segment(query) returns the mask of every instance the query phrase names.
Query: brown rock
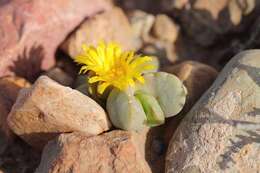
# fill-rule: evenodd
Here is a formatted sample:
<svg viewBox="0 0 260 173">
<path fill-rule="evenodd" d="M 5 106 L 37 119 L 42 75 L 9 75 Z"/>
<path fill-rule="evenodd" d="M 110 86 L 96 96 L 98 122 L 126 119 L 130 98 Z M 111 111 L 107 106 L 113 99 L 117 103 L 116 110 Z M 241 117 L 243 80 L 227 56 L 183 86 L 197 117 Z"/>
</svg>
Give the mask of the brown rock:
<svg viewBox="0 0 260 173">
<path fill-rule="evenodd" d="M 12 76 L 0 78 L 0 170 L 4 173 L 15 173 L 23 171 L 24 172 L 32 172 L 35 168 L 39 161 L 38 157 L 38 153 L 33 150 L 26 144 L 18 138 L 14 136 L 14 135 L 7 124 L 6 120 L 9 113 L 12 107 L 15 102 L 19 92 L 22 88 L 26 88 L 30 87 L 30 83 L 24 79 L 19 77 Z"/>
<path fill-rule="evenodd" d="M 64 52 L 60 51 L 61 52 L 58 52 L 62 54 L 58 55 L 57 60 L 56 67 L 61 69 L 63 71 L 71 76 L 72 76 L 73 79 L 77 77 L 78 75 L 78 67 L 73 60 L 74 59 L 71 59 L 68 55 L 64 55 Z"/>
<path fill-rule="evenodd" d="M 4 78 L 0 78 L 0 153 L 3 151 L 7 144 L 11 141 L 13 136 L 7 124 L 6 120 L 8 115 L 11 110 L 12 107 L 16 100 L 17 96 L 19 92 L 22 88 L 26 88 L 30 86 L 30 82 L 29 84 L 25 79 L 17 77 L 2 77 Z"/>
<path fill-rule="evenodd" d="M 63 134 L 54 140 L 48 143 L 44 149 L 41 162 L 35 173 L 68 173 L 72 171 L 74 173 L 121 173 L 125 172 L 134 173 L 151 173 L 151 172 L 144 159 L 141 155 L 139 149 L 138 145 L 137 140 L 134 135 L 130 132 L 124 131 L 111 131 L 113 132 L 106 133 L 99 136 L 89 137 L 83 135 L 78 133 Z"/>
<path fill-rule="evenodd" d="M 260 169 L 260 128 L 260 111 L 260 80 L 259 75 L 260 63 L 259 59 L 260 55 L 260 50 L 251 50 L 242 52 L 236 56 L 228 63 L 210 88 L 200 99 L 182 121 L 172 138 L 168 149 L 166 161 L 166 173 L 179 173 L 183 172 L 190 173 L 193 171 L 204 173 L 213 172 L 221 172 L 225 173 L 236 172 L 252 172 L 257 173 Z"/>
<path fill-rule="evenodd" d="M 80 26 L 62 45 L 62 49 L 73 58 L 74 57 L 81 52 L 82 44 L 84 43 L 88 45 L 96 45 L 99 41 L 103 40 L 109 42 L 113 41 L 118 43 L 125 49 L 135 49 L 135 41 L 133 33 L 131 27 L 127 18 L 122 10 L 118 7 L 114 7 L 113 9 L 100 14 L 88 19 L 83 23 Z"/>
<path fill-rule="evenodd" d="M 56 67 L 55 67 L 51 69 L 45 74 L 45 75 L 49 77 L 55 81 L 65 86 L 71 86 L 73 82 L 73 80 L 72 76 L 71 76 L 65 72 L 60 68 Z"/>
<path fill-rule="evenodd" d="M 2 154 L 1 152 L 0 166 L 0 170 L 1 170 L 5 173 L 30 173 L 34 172 L 38 165 L 39 165 L 41 157 L 41 153 L 40 152 L 36 152 L 34 149 L 29 146 L 19 138 L 13 138 L 15 139 L 11 142 L 13 143 L 9 143 L 6 149 Z"/>
<path fill-rule="evenodd" d="M 95 14 L 103 10 L 109 9 L 112 6 L 105 0 L 77 0 L 73 1 L 55 0 L 34 0 L 26 1 L 14 0 L 12 1 L 1 1 L 0 6 L 0 33 L 1 37 L 0 42 L 0 77 L 11 73 L 15 73 L 20 76 L 24 76 L 28 74 L 33 76 L 42 69 L 47 69 L 54 64 L 54 55 L 58 46 L 74 28 L 82 22 L 82 20 Z"/>
<path fill-rule="evenodd" d="M 13 131 L 29 144 L 40 150 L 49 140 L 54 138 L 57 134 L 62 133 L 76 131 L 80 131 L 89 136 L 99 134 L 109 129 L 110 124 L 104 111 L 95 101 L 77 91 L 67 87 L 65 87 L 53 81 L 45 76 L 41 76 L 30 89 L 22 89 L 8 117 L 8 124 Z"/>
<path fill-rule="evenodd" d="M 161 40 L 171 42 L 169 43 L 174 43 L 176 40 L 179 34 L 179 26 L 176 24 L 175 24 L 173 20 L 166 15 L 162 14 L 160 14 L 155 17 L 155 21 L 152 29 L 153 33 L 153 35 L 157 38 Z"/>
</svg>

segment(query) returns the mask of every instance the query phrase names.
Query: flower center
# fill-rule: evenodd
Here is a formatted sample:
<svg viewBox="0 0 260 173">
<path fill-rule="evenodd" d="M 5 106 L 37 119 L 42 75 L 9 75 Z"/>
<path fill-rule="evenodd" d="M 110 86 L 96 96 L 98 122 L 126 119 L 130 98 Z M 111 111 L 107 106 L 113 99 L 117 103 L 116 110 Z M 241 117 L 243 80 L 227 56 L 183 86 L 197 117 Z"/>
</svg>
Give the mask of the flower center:
<svg viewBox="0 0 260 173">
<path fill-rule="evenodd" d="M 114 67 L 109 71 L 111 78 L 116 80 L 118 78 L 123 76 L 124 74 L 125 76 L 125 70 L 121 67 Z"/>
<path fill-rule="evenodd" d="M 130 51 L 123 52 L 118 44 L 108 44 L 100 43 L 96 48 L 92 46 L 88 47 L 83 47 L 83 53 L 77 56 L 75 59 L 76 62 L 83 65 L 80 70 L 81 73 L 86 73 L 91 70 L 93 75 L 89 78 L 89 82 L 92 83 L 98 82 L 98 86 L 99 90 L 98 92 L 102 94 L 107 87 L 112 86 L 119 89 L 123 89 L 129 86 L 134 86 L 136 81 L 144 82 L 142 75 L 146 70 L 153 69 L 153 66 L 148 64 L 149 61 L 151 61 L 151 58 L 146 56 L 139 56 L 134 54 L 134 52 Z"/>
</svg>

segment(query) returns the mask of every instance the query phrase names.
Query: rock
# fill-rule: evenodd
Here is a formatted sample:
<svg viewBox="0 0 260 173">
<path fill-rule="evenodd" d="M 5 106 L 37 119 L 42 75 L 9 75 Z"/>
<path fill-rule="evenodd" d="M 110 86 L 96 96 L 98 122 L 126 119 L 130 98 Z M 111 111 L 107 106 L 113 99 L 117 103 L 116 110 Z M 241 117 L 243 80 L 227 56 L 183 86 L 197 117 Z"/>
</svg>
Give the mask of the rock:
<svg viewBox="0 0 260 173">
<path fill-rule="evenodd" d="M 164 68 L 163 71 L 174 74 L 175 75 L 182 81 L 186 87 L 188 91 L 188 93 L 185 105 L 183 109 L 179 115 L 175 118 L 168 119 L 165 125 L 165 134 L 164 132 L 165 139 L 167 146 L 171 138 L 181 121 L 184 117 L 184 115 L 188 113 L 192 107 L 208 89 L 212 84 L 216 78 L 218 74 L 218 72 L 212 67 L 208 65 L 194 61 L 185 61 L 178 64 L 170 66 Z"/>
<path fill-rule="evenodd" d="M 163 124 L 162 126 L 155 127 L 151 128 L 145 128 L 141 131 L 135 133 L 135 135 L 143 157 L 149 165 L 149 166 L 152 171 L 152 172 L 159 173 L 164 173 L 165 167 L 165 156 L 167 148 L 167 144 L 164 138 L 165 129 Z"/>
<path fill-rule="evenodd" d="M 7 140 L 9 140 L 7 136 L 6 138 L 5 132 L 1 130 L 0 133 L 0 154 L 2 154 L 6 149 L 8 145 L 9 141 Z"/>
<path fill-rule="evenodd" d="M 189 173 L 193 171 L 198 172 L 258 172 L 260 169 L 260 131 L 259 127 L 260 123 L 260 80 L 259 76 L 260 68 L 260 50 L 249 50 L 241 53 L 234 57 L 224 68 L 212 86 L 201 98 L 183 120 L 171 140 L 168 150 L 166 161 L 166 173 L 177 172 L 184 172 Z"/>
<path fill-rule="evenodd" d="M 173 22 L 171 18 L 167 17 L 169 16 L 162 14 L 160 14 L 156 16 L 154 24 L 152 29 L 153 31 L 153 35 L 157 38 L 163 41 L 169 41 L 170 43 L 174 43 L 176 41 L 179 34 L 179 26 Z"/>
<path fill-rule="evenodd" d="M 22 89 L 8 117 L 8 124 L 14 132 L 29 144 L 38 149 L 41 149 L 48 141 L 52 139 L 60 133 L 63 133 L 77 131 L 83 132 L 89 136 L 99 134 L 109 129 L 110 125 L 105 112 L 95 101 L 77 91 L 67 87 L 65 87 L 57 83 L 45 76 L 41 76 L 30 89 Z"/>
<path fill-rule="evenodd" d="M 135 36 L 137 40 L 139 40 L 140 47 L 142 46 L 143 42 L 147 42 L 150 38 L 150 32 L 154 23 L 155 18 L 153 15 L 140 10 L 135 10 L 129 14 L 129 18 L 132 29 Z"/>
<path fill-rule="evenodd" d="M 23 88 L 28 88 L 31 84 L 26 80 L 20 77 L 13 76 L 4 77 L 0 78 L 0 170 L 6 173 L 11 173 L 22 172 L 21 169 L 25 172 L 33 171 L 33 167 L 35 170 L 35 163 L 38 164 L 37 159 L 33 151 L 28 147 L 21 142 L 12 132 L 7 124 L 6 120 L 9 113 L 12 107 L 15 102 L 19 92 Z"/>
<path fill-rule="evenodd" d="M 24 79 L 19 77 L 2 77 L 4 78 L 0 78 L 0 126 L 0 154 L 4 151 L 8 144 L 9 143 L 13 140 L 13 135 L 10 130 L 7 124 L 6 120 L 9 113 L 10 112 L 12 107 L 16 100 L 17 96 L 19 92 L 22 88 L 26 88 L 30 86 L 30 85 L 31 84 Z"/>
<path fill-rule="evenodd" d="M 172 43 L 168 42 L 166 42 L 154 39 L 153 37 L 152 40 L 151 40 L 144 45 L 140 51 L 141 53 L 146 55 L 158 57 L 159 60 L 162 67 L 163 66 L 167 65 L 170 63 L 174 63 L 177 59 L 177 57 L 174 51 L 174 46 Z"/>
<path fill-rule="evenodd" d="M 136 37 L 139 41 L 140 45 L 143 45 L 143 47 L 140 47 L 140 52 L 147 55 L 154 56 L 158 57 L 160 59 L 160 63 L 164 66 L 170 62 L 175 62 L 177 59 L 174 48 L 174 43 L 179 35 L 179 26 L 172 21 L 169 17 L 163 14 L 160 14 L 155 17 L 151 14 L 139 10 L 135 10 L 129 14 L 130 22 Z"/>
<path fill-rule="evenodd" d="M 31 147 L 29 146 L 19 138 L 14 138 L 14 141 L 8 145 L 6 149 L 0 156 L 0 170 L 1 170 L 5 173 L 30 173 L 34 172 L 38 165 L 39 165 L 41 157 L 41 153 L 36 151 Z"/>
<path fill-rule="evenodd" d="M 255 48 L 259 47 L 260 43 L 260 31 L 259 33 L 260 27 L 260 17 L 258 17 L 254 22 L 250 29 L 245 38 L 246 38 L 246 40 L 240 39 L 241 40 L 236 39 L 236 44 L 231 44 L 231 48 L 228 49 L 230 50 L 226 50 L 234 54 L 235 53 L 237 53 L 243 50 L 249 49 L 251 48 Z"/>
<path fill-rule="evenodd" d="M 260 31 L 259 33 L 260 27 L 260 17 L 258 17 L 255 21 L 250 30 L 250 34 L 249 32 L 250 35 L 247 42 L 246 43 L 244 49 L 249 49 L 251 47 L 259 47 L 260 43 Z"/>
<path fill-rule="evenodd" d="M 72 59 L 62 51 L 60 49 L 59 54 L 57 60 L 56 67 L 59 68 L 67 74 L 69 74 L 74 80 L 78 75 L 79 70 L 78 67 L 73 60 L 74 59 Z"/>
<path fill-rule="evenodd" d="M 169 17 L 163 14 L 160 14 L 156 16 L 154 23 L 148 36 L 145 37 L 144 41 L 144 45 L 141 50 L 142 53 L 158 57 L 160 59 L 160 63 L 163 66 L 170 63 L 171 62 L 175 62 L 178 58 L 175 51 L 175 47 L 173 43 L 177 40 L 177 38 L 179 35 L 179 29 L 178 25 L 173 22 Z"/>
<path fill-rule="evenodd" d="M 160 0 L 116 0 L 116 1 L 119 5 L 123 7 L 124 10 L 128 11 L 132 11 L 138 9 L 149 12 L 154 14 L 159 12 L 158 11 L 160 10 Z"/>
<path fill-rule="evenodd" d="M 149 173 L 151 172 L 145 161 L 142 157 L 140 153 L 138 144 L 135 137 L 131 132 L 123 131 L 113 131 L 101 135 L 92 137 L 88 137 L 79 133 L 63 134 L 54 140 L 48 143 L 44 149 L 41 162 L 35 173 L 68 173 L 72 171 L 74 173 L 120 173 L 124 172 L 145 173 Z"/>
<path fill-rule="evenodd" d="M 250 26 L 247 31 L 243 33 L 243 36 L 239 35 L 235 36 L 232 40 L 227 41 L 219 46 L 214 50 L 210 49 L 210 51 L 207 56 L 210 61 L 209 63 L 215 66 L 220 66 L 222 69 L 222 66 L 226 64 L 231 58 L 232 57 L 241 51 L 250 49 L 259 48 L 260 44 L 260 18 L 258 17 Z M 205 55 L 202 56 L 206 57 Z"/>
<path fill-rule="evenodd" d="M 61 46 L 64 51 L 73 58 L 81 52 L 82 48 L 82 44 L 84 43 L 88 45 L 96 45 L 99 41 L 103 40 L 109 42 L 113 41 L 118 43 L 125 49 L 135 49 L 135 41 L 133 33 L 131 27 L 127 18 L 122 10 L 118 7 L 114 7 L 113 9 L 97 15 L 84 21 L 80 26 Z"/>
<path fill-rule="evenodd" d="M 241 21 L 243 16 L 246 15 L 247 15 L 253 11 L 255 7 L 256 1 L 257 0 L 244 0 L 239 2 L 235 0 L 231 0 L 228 5 L 229 15 L 230 13 L 230 19 L 231 21 L 234 25 L 238 25 Z"/>
<path fill-rule="evenodd" d="M 15 73 L 19 76 L 27 77 L 28 73 L 31 77 L 36 77 L 35 73 L 39 73 L 43 69 L 45 70 L 54 65 L 54 55 L 58 46 L 74 28 L 82 22 L 86 17 L 90 17 L 99 12 L 111 8 L 111 4 L 106 0 L 97 0 L 94 2 L 91 0 L 77 0 L 73 1 L 55 0 L 34 0 L 26 1 L 14 0 L 12 1 L 1 1 L 0 6 L 0 33 L 1 37 L 0 44 L 0 77 L 13 73 Z"/>
<path fill-rule="evenodd" d="M 73 88 L 74 88 L 84 94 L 90 97 L 91 97 L 91 93 L 89 91 L 89 83 L 87 81 L 88 78 L 86 74 L 82 75 L 78 75 L 75 80 L 73 84 Z"/>
<path fill-rule="evenodd" d="M 129 13 L 129 17 L 131 25 L 133 29 L 135 36 L 139 41 L 140 47 L 140 52 L 147 55 L 159 57 L 161 65 L 169 64 L 167 63 L 171 62 L 175 62 L 177 59 L 173 42 L 174 43 L 179 35 L 179 26 L 172 21 L 169 17 L 163 14 L 160 14 L 155 17 L 154 15 L 145 12 L 140 10 L 135 10 Z"/>
<path fill-rule="evenodd" d="M 203 46 L 209 46 L 215 44 L 216 40 L 222 37 L 226 34 L 232 32 L 240 32 L 246 29 L 247 24 L 250 23 L 251 19 L 258 15 L 260 5 L 259 1 L 255 0 L 239 0 L 241 1 L 233 0 L 221 0 L 217 1 L 201 0 L 194 1 L 188 0 L 163 0 L 162 5 L 164 9 L 170 11 L 175 14 L 180 21 L 182 26 L 191 38 L 195 40 L 198 43 Z"/>
<path fill-rule="evenodd" d="M 73 80 L 72 76 L 71 76 L 65 72 L 61 69 L 57 67 L 56 67 L 54 68 L 53 68 L 46 73 L 45 75 L 49 77 L 55 81 L 61 84 L 62 85 L 67 86 L 71 86 L 73 82 Z"/>
</svg>

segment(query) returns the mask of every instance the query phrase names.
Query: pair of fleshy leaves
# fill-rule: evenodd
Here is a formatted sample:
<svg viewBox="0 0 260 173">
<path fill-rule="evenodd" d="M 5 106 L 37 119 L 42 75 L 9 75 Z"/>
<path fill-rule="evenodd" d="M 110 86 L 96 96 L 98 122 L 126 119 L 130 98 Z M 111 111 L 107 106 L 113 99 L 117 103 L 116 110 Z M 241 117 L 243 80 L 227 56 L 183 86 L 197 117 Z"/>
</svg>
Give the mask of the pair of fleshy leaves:
<svg viewBox="0 0 260 173">
<path fill-rule="evenodd" d="M 187 91 L 185 87 L 181 81 L 175 76 L 171 74 L 163 72 L 153 72 L 144 74 L 145 84 L 140 84 L 133 88 L 124 91 L 116 89 L 113 89 L 110 93 L 107 99 L 106 107 L 111 121 L 112 121 L 113 125 L 119 128 L 127 130 L 140 130 L 146 126 L 156 126 L 164 123 L 165 118 L 173 116 L 179 113 L 182 109 L 185 103 L 186 99 Z"/>
</svg>

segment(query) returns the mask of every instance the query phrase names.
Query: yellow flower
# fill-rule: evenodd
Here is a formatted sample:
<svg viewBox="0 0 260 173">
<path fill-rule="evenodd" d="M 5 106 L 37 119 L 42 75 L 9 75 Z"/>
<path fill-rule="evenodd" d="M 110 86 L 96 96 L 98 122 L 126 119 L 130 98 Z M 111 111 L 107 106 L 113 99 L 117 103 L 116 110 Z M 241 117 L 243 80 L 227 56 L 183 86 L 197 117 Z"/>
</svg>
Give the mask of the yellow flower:
<svg viewBox="0 0 260 173">
<path fill-rule="evenodd" d="M 133 87 L 137 81 L 144 83 L 144 79 L 142 75 L 145 71 L 153 69 L 155 67 L 149 62 L 152 61 L 151 57 L 135 55 L 133 51 L 123 51 L 118 44 L 113 43 L 105 44 L 104 42 L 100 42 L 97 47 L 82 45 L 83 52 L 81 54 L 75 57 L 75 61 L 80 64 L 83 65 L 80 70 L 80 73 L 86 73 L 90 71 L 95 75 L 91 75 L 89 79 L 89 83 L 93 83 L 98 82 L 98 93 L 102 94 L 108 86 L 112 86 L 121 90 L 127 89 L 129 86 Z"/>
</svg>

